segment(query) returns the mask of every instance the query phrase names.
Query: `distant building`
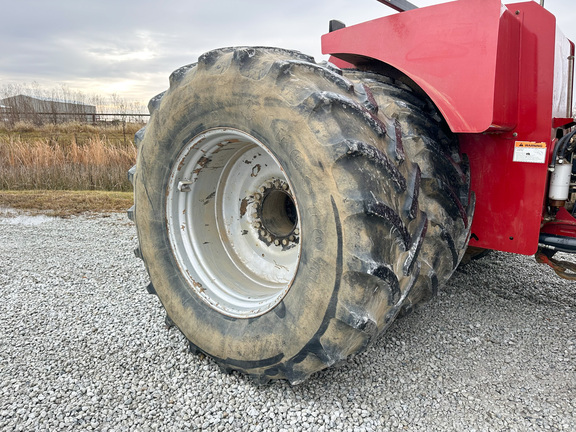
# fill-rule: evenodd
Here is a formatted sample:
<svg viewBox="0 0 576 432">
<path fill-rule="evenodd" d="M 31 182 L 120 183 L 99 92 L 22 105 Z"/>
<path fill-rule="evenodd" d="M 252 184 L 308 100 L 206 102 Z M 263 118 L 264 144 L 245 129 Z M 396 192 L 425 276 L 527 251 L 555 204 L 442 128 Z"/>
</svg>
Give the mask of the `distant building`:
<svg viewBox="0 0 576 432">
<path fill-rule="evenodd" d="M 78 102 L 58 100 L 54 99 L 34 97 L 23 95 L 8 97 L 0 100 L 0 119 L 14 122 L 19 121 L 28 121 L 39 124 L 46 123 L 59 123 L 71 121 L 92 122 L 96 121 L 96 106 L 83 104 Z"/>
</svg>

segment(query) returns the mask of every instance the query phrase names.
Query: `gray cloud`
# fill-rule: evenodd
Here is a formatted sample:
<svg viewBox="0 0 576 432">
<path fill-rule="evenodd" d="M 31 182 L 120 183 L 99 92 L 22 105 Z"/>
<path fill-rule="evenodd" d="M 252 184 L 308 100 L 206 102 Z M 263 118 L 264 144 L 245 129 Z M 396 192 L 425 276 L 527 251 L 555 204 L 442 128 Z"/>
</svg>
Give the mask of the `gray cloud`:
<svg viewBox="0 0 576 432">
<path fill-rule="evenodd" d="M 36 0 L 0 0 L 5 17 L 0 28 L 0 81 L 6 83 L 37 82 L 41 85 L 54 86 L 62 83 L 87 93 L 109 92 L 116 91 L 129 98 L 143 102 L 166 87 L 168 76 L 172 70 L 196 60 L 201 53 L 218 47 L 237 45 L 259 45 L 280 46 L 299 50 L 320 58 L 320 36 L 327 31 L 328 21 L 334 18 L 353 24 L 391 13 L 389 9 L 374 0 L 324 0 L 304 1 L 256 0 L 240 2 L 229 0 L 173 0 L 155 1 L 147 0 L 97 1 L 55 0 L 51 2 Z M 558 15 L 560 25 L 571 40 L 576 40 L 576 31 L 572 23 L 576 17 L 569 0 L 546 0 L 546 7 Z M 433 0 L 411 0 L 420 6 L 439 3 Z"/>
</svg>

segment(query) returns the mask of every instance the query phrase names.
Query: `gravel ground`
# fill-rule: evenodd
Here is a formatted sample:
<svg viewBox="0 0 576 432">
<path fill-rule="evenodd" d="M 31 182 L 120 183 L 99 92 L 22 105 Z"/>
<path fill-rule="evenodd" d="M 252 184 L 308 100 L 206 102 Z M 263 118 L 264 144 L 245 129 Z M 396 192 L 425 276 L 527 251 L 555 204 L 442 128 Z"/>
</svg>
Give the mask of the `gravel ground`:
<svg viewBox="0 0 576 432">
<path fill-rule="evenodd" d="M 533 258 L 494 253 L 458 271 L 444 291 L 428 305 L 398 323 L 366 352 L 340 367 L 317 374 L 303 384 L 293 388 L 283 381 L 259 388 L 239 374 L 224 375 L 210 359 L 188 354 L 183 336 L 175 329 L 166 328 L 162 309 L 156 297 L 146 294 L 147 276 L 141 262 L 131 253 L 136 244 L 135 227 L 122 215 L 54 219 L 43 216 L 27 217 L 4 211 L 0 219 L 0 384 L 0 430 L 92 430 L 377 431 L 398 430 L 421 431 L 501 431 L 576 430 L 576 282 L 561 281 L 548 268 L 536 264 Z"/>
</svg>

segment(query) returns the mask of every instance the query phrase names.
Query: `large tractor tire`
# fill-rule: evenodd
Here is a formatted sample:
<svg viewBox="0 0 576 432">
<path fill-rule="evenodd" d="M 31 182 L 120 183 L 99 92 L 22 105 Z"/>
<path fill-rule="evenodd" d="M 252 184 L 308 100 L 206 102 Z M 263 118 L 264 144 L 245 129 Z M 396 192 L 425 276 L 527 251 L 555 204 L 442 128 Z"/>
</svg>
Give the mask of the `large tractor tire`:
<svg viewBox="0 0 576 432">
<path fill-rule="evenodd" d="M 458 139 L 451 131 L 433 103 L 428 98 L 419 96 L 408 86 L 392 78 L 374 73 L 355 70 L 345 70 L 344 75 L 350 79 L 357 85 L 363 85 L 371 95 L 379 109 L 379 113 L 394 123 L 396 136 L 401 142 L 407 157 L 419 166 L 421 171 L 419 199 L 420 209 L 427 214 L 429 221 L 428 231 L 419 256 L 421 267 L 421 281 L 417 289 L 413 289 L 404 304 L 403 313 L 409 312 L 415 306 L 437 294 L 438 287 L 445 283 L 465 257 L 468 263 L 467 249 L 474 206 L 474 196 L 470 190 L 469 165 L 467 159 L 460 154 Z"/>
<path fill-rule="evenodd" d="M 272 48 L 229 48 L 207 52 L 196 63 L 173 72 L 168 90 L 150 101 L 151 120 L 145 130 L 137 133 L 138 160 L 131 174 L 136 202 L 132 215 L 137 227 L 139 242 L 137 253 L 144 261 L 151 280 L 150 291 L 156 292 L 170 319 L 186 336 L 193 350 L 209 355 L 225 370 L 239 370 L 259 382 L 283 378 L 294 384 L 361 351 L 392 323 L 414 292 L 423 292 L 453 270 L 434 259 L 424 270 L 421 253 L 431 229 L 429 221 L 435 217 L 423 211 L 421 169 L 404 150 L 396 121 L 380 113 L 368 87 L 341 76 L 339 71 L 316 65 L 313 59 L 296 52 Z M 466 225 L 450 233 L 458 260 L 461 237 L 466 237 Z"/>
</svg>

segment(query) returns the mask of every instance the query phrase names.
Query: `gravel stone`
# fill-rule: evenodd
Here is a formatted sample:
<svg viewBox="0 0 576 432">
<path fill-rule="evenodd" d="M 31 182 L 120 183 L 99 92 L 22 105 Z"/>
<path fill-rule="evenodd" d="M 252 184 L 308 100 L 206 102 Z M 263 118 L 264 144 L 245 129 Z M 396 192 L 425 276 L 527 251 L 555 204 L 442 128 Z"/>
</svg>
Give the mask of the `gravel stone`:
<svg viewBox="0 0 576 432">
<path fill-rule="evenodd" d="M 0 376 L 0 431 L 54 430 L 147 431 L 165 430 L 252 431 L 537 431 L 576 431 L 576 283 L 559 279 L 551 270 L 528 257 L 495 252 L 458 270 L 437 297 L 411 315 L 398 321 L 369 349 L 339 367 L 320 372 L 301 385 L 292 387 L 284 381 L 258 387 L 238 373 L 224 374 L 210 358 L 189 354 L 184 338 L 175 327 L 169 328 L 164 324 L 164 311 L 157 298 L 146 293 L 148 278 L 141 261 L 133 258 L 137 240 L 134 225 L 119 214 L 84 216 L 63 219 L 28 215 L 0 209 Z"/>
</svg>

